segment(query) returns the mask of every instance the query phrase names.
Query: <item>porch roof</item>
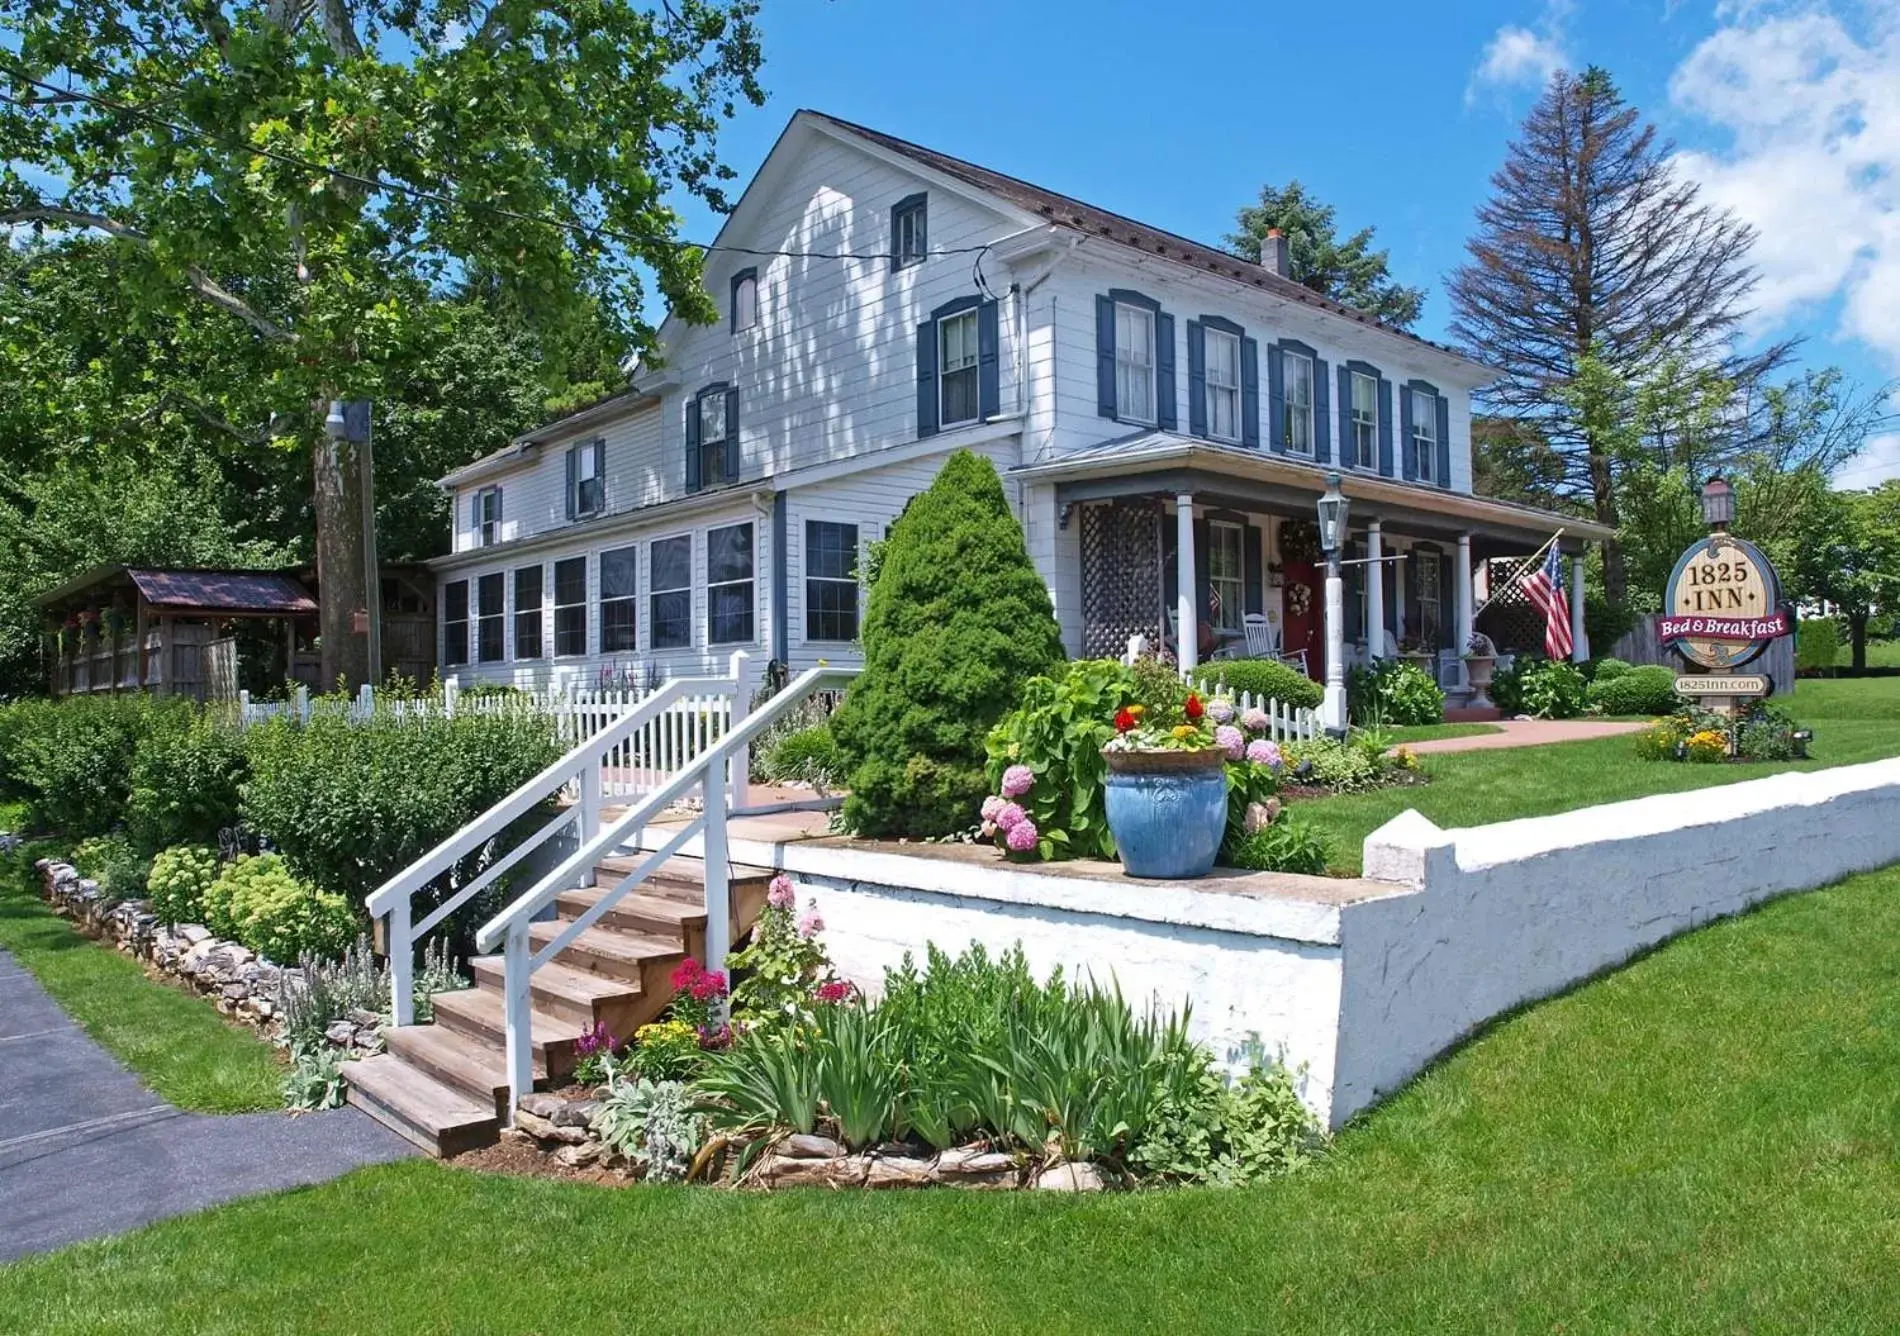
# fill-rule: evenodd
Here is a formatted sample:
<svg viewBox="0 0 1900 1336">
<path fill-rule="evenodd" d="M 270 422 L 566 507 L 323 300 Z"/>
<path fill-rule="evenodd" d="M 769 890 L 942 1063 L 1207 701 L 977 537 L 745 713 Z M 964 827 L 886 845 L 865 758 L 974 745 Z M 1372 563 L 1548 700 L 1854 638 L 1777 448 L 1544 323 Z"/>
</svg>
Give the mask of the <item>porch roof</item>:
<svg viewBox="0 0 1900 1336">
<path fill-rule="evenodd" d="M 1562 528 L 1566 550 L 1609 540 L 1614 532 L 1592 520 L 1479 496 L 1408 483 L 1264 451 L 1215 443 L 1163 431 L 1148 431 L 1010 470 L 1025 483 L 1055 483 L 1058 503 L 1184 492 L 1237 505 L 1306 518 L 1334 473 L 1339 474 L 1342 492 L 1354 502 L 1353 520 L 1375 518 L 1421 536 L 1455 537 L 1460 531 L 1539 545 Z"/>
</svg>

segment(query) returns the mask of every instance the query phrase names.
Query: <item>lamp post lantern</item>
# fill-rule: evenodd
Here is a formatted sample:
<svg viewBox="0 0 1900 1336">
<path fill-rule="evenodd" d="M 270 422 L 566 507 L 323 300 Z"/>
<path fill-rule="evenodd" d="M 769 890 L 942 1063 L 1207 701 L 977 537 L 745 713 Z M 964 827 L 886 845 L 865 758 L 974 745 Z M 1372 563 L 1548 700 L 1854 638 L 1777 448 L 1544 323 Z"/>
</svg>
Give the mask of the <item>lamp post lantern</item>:
<svg viewBox="0 0 1900 1336">
<path fill-rule="evenodd" d="M 1727 480 L 1718 474 L 1709 478 L 1702 487 L 1700 497 L 1703 518 L 1714 533 L 1726 532 L 1733 521 L 1735 504 L 1733 488 Z"/>
<path fill-rule="evenodd" d="M 1322 723 L 1331 734 L 1344 735 L 1347 727 L 1343 618 L 1344 602 L 1341 556 L 1346 537 L 1350 503 L 1341 490 L 1339 474 L 1329 475 L 1326 492 L 1316 502 L 1320 544 L 1326 560 L 1324 585 L 1325 685 L 1322 706 Z"/>
</svg>

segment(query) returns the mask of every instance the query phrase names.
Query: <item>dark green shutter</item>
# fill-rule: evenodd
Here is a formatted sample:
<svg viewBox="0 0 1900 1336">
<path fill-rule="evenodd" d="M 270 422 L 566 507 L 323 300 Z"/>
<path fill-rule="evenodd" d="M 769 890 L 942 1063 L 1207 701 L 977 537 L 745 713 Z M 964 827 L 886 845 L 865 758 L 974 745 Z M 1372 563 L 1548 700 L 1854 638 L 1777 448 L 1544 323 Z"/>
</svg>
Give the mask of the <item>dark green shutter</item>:
<svg viewBox="0 0 1900 1336">
<path fill-rule="evenodd" d="M 1262 529 L 1251 523 L 1245 525 L 1243 533 L 1245 588 L 1243 612 L 1253 614 L 1263 613 L 1264 608 L 1264 568 L 1262 538 Z"/>
<path fill-rule="evenodd" d="M 1437 482 L 1441 487 L 1450 488 L 1452 484 L 1449 474 L 1451 458 L 1451 445 L 1449 437 L 1449 401 L 1442 393 L 1435 397 L 1438 463 Z"/>
<path fill-rule="evenodd" d="M 986 421 L 1000 412 L 999 342 L 998 304 L 995 300 L 985 300 L 978 306 L 979 380 L 979 415 Z"/>
<path fill-rule="evenodd" d="M 1267 352 L 1269 392 L 1268 401 L 1268 438 L 1270 449 L 1277 453 L 1284 453 L 1288 447 L 1285 438 L 1285 403 L 1284 364 L 1282 350 L 1276 345 L 1270 345 Z"/>
<path fill-rule="evenodd" d="M 594 460 L 594 471 L 599 493 L 599 498 L 596 505 L 596 513 L 604 513 L 607 508 L 607 477 L 605 469 L 605 438 L 598 438 L 592 445 Z"/>
<path fill-rule="evenodd" d="M 1178 425 L 1176 398 L 1175 370 L 1174 317 L 1158 311 L 1155 315 L 1156 420 L 1158 428 L 1174 431 Z"/>
<path fill-rule="evenodd" d="M 1255 449 L 1260 447 L 1259 415 L 1260 407 L 1257 340 L 1243 337 L 1240 342 L 1241 376 L 1241 439 L 1244 447 Z"/>
<path fill-rule="evenodd" d="M 917 382 L 917 434 L 919 439 L 936 434 L 939 428 L 938 413 L 938 367 L 937 326 L 934 319 L 918 324 L 916 338 Z"/>
<path fill-rule="evenodd" d="M 481 545 L 482 540 L 481 525 L 481 513 L 482 497 L 485 489 L 477 487 L 470 499 L 470 526 L 477 546 Z"/>
<path fill-rule="evenodd" d="M 566 518 L 570 521 L 577 519 L 577 452 L 579 447 L 570 447 L 565 453 L 565 506 Z"/>
<path fill-rule="evenodd" d="M 1402 478 L 1407 481 L 1414 481 L 1419 477 L 1412 395 L 1409 389 L 1402 396 L 1400 403 L 1400 425 L 1402 468 Z"/>
<path fill-rule="evenodd" d="M 725 391 L 726 437 L 724 448 L 726 482 L 738 480 L 743 462 L 739 423 L 739 391 L 735 388 Z"/>
<path fill-rule="evenodd" d="M 1190 320 L 1187 324 L 1189 434 L 1204 439 L 1208 433 L 1205 393 L 1205 328 L 1200 321 Z"/>
<path fill-rule="evenodd" d="M 1353 430 L 1352 407 L 1352 372 L 1343 364 L 1337 368 L 1338 399 L 1337 410 L 1339 434 L 1339 456 L 1342 461 L 1350 458 L 1357 467 L 1356 438 Z"/>
<path fill-rule="evenodd" d="M 1391 382 L 1380 374 L 1377 378 L 1377 448 L 1380 474 L 1390 477 L 1393 472 L 1393 456 L 1392 389 Z"/>
<path fill-rule="evenodd" d="M 1313 415 L 1314 460 L 1320 463 L 1331 462 L 1331 403 L 1329 369 L 1326 363 L 1315 356 L 1313 363 Z"/>
<path fill-rule="evenodd" d="M 690 492 L 701 489 L 700 432 L 699 403 L 697 397 L 688 397 L 685 406 L 686 489 Z"/>
<path fill-rule="evenodd" d="M 1113 418 L 1117 416 L 1115 351 L 1116 323 L 1115 303 L 1108 296 L 1098 295 L 1096 299 L 1097 333 L 1098 415 Z"/>
</svg>

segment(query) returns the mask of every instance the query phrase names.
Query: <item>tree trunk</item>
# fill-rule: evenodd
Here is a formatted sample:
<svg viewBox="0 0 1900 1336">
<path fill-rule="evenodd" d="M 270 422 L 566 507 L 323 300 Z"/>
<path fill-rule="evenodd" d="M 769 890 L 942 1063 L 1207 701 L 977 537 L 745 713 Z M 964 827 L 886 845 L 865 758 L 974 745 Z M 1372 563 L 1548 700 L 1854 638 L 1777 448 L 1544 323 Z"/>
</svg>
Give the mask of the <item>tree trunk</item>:
<svg viewBox="0 0 1900 1336">
<path fill-rule="evenodd" d="M 319 619 L 321 642 L 321 691 L 335 690 L 339 682 L 352 693 L 368 679 L 368 636 L 355 630 L 355 613 L 375 606 L 367 595 L 366 558 L 362 512 L 362 475 L 356 445 L 321 435 L 313 446 L 313 462 Z"/>
<path fill-rule="evenodd" d="M 1849 618 L 1851 645 L 1851 668 L 1857 672 L 1865 671 L 1866 666 L 1866 643 L 1869 614 L 1860 614 Z"/>
<path fill-rule="evenodd" d="M 1610 459 L 1592 446 L 1589 461 L 1589 466 L 1595 513 L 1598 522 L 1613 530 L 1620 525 Z M 1625 558 L 1618 541 L 1613 538 L 1603 544 L 1604 577 L 1606 598 L 1612 606 L 1621 608 L 1626 601 L 1627 577 Z"/>
</svg>

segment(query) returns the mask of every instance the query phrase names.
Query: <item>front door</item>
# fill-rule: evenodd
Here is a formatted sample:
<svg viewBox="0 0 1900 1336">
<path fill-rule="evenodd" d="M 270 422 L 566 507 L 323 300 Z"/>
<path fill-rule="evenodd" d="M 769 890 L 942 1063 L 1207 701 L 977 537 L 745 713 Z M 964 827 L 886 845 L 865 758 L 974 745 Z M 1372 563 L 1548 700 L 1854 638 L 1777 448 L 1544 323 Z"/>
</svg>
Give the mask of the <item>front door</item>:
<svg viewBox="0 0 1900 1336">
<path fill-rule="evenodd" d="M 1282 601 L 1284 618 L 1283 653 L 1291 655 L 1305 649 L 1308 676 L 1316 680 L 1323 680 L 1324 646 L 1321 577 L 1317 565 L 1288 561 L 1283 566 L 1284 583 Z"/>
</svg>

